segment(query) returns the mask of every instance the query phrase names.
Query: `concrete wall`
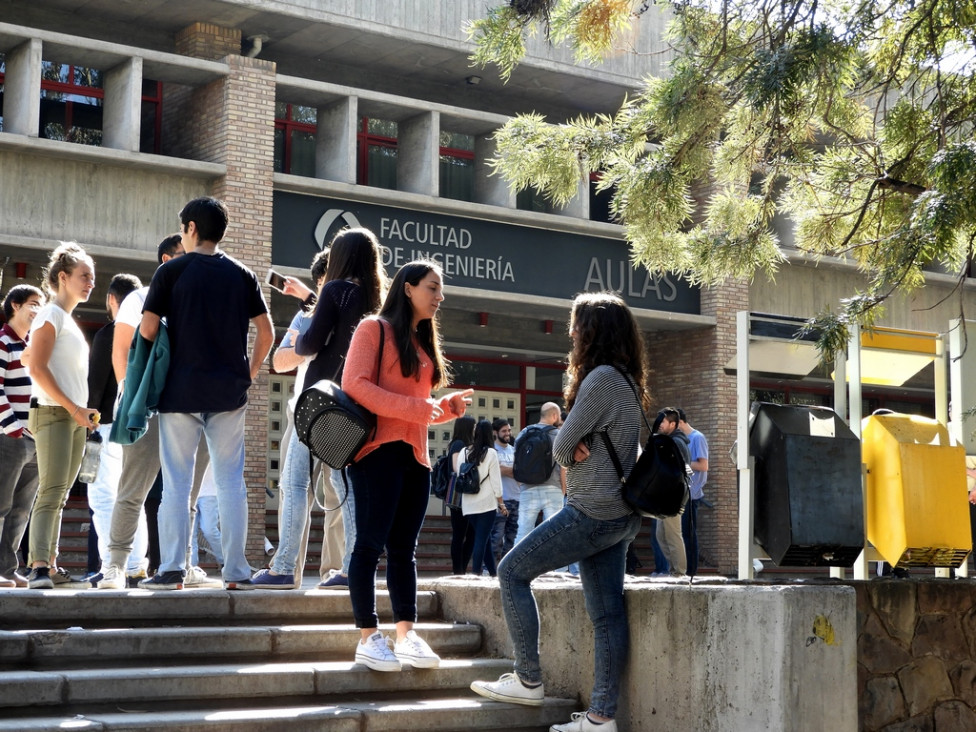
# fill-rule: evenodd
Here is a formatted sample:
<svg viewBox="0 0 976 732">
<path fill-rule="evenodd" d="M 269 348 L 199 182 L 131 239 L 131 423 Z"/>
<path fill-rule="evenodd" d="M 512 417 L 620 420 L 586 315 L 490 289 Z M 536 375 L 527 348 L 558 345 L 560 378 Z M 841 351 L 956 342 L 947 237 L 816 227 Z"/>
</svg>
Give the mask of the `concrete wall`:
<svg viewBox="0 0 976 732">
<path fill-rule="evenodd" d="M 826 263 L 816 266 L 804 262 L 782 265 L 773 282 L 758 276 L 749 287 L 749 309 L 755 312 L 811 317 L 828 305 L 837 311 L 841 300 L 866 287 L 866 279 L 854 269 Z M 884 315 L 878 325 L 934 332 L 946 332 L 950 319 L 960 317 L 960 293 L 952 291 L 956 284 L 954 278 L 943 275 L 931 276 L 925 287 L 908 296 L 901 295 L 892 298 L 886 303 Z M 976 289 L 970 279 L 964 287 L 962 300 L 966 312 L 976 312 Z"/>
<path fill-rule="evenodd" d="M 178 212 L 188 199 L 209 193 L 209 183 L 196 177 L 187 178 L 122 165 L 117 166 L 96 162 L 75 161 L 0 149 L 0 231 L 23 237 L 52 240 L 69 240 L 142 252 L 151 252 L 154 260 L 157 245 L 163 236 L 176 231 Z"/>
<path fill-rule="evenodd" d="M 708 732 L 846 732 L 857 728 L 855 590 L 841 585 L 771 585 L 697 582 L 693 585 L 669 581 L 628 579 L 626 590 L 631 632 L 631 661 L 623 683 L 617 722 L 621 732 L 660 730 Z M 579 698 L 583 709 L 592 687 L 593 637 L 579 582 L 542 579 L 533 584 L 542 623 L 540 646 L 547 695 Z M 485 654 L 511 658 L 511 647 L 503 619 L 496 580 L 449 578 L 428 583 L 439 593 L 444 619 L 481 624 L 485 629 Z"/>
</svg>

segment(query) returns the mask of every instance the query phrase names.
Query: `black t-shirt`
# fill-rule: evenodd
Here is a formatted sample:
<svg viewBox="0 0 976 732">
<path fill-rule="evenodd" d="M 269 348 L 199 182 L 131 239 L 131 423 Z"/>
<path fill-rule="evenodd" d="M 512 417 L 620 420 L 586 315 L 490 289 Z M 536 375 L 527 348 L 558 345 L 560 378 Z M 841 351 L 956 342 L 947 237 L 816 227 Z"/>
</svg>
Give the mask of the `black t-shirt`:
<svg viewBox="0 0 976 732">
<path fill-rule="evenodd" d="M 161 412 L 189 413 L 231 411 L 241 407 L 247 402 L 247 390 L 251 384 L 247 342 L 250 320 L 268 312 L 259 283 L 253 272 L 236 260 L 220 252 L 213 255 L 192 252 L 162 264 L 155 272 L 145 301 L 144 310 L 166 318 L 171 350 L 170 364 L 159 407 Z"/>
<path fill-rule="evenodd" d="M 93 339 L 89 357 L 88 385 L 89 391 L 88 407 L 100 411 L 100 424 L 108 424 L 112 422 L 114 405 L 117 394 L 117 383 L 112 365 L 112 352 L 115 323 L 111 322 L 100 329 L 95 335 Z"/>
</svg>

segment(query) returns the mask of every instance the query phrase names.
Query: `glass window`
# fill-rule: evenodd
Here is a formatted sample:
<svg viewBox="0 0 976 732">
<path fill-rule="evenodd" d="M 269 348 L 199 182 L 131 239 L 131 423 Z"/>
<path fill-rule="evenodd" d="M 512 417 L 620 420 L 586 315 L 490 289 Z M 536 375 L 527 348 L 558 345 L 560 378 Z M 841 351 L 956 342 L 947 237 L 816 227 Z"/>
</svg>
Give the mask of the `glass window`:
<svg viewBox="0 0 976 732">
<path fill-rule="evenodd" d="M 536 390 L 541 391 L 548 391 L 561 394 L 563 390 L 563 384 L 564 370 L 560 368 L 548 368 L 536 366 Z"/>
<path fill-rule="evenodd" d="M 469 386 L 475 386 L 486 388 L 519 389 L 521 385 L 521 369 L 519 365 L 488 362 L 480 362 L 455 360 L 451 363 L 454 371 L 454 383 Z M 479 398 L 478 407 L 485 407 L 484 400 Z"/>
<path fill-rule="evenodd" d="M 597 191 L 597 187 L 599 179 L 597 175 L 592 175 L 589 184 L 589 220 L 598 221 L 608 223 L 617 223 L 611 213 L 611 202 L 613 194 L 613 189 Z"/>
<path fill-rule="evenodd" d="M 362 117 L 359 133 L 357 163 L 358 167 L 357 180 L 359 184 L 395 190 L 397 177 L 397 141 L 398 127 L 395 121 Z"/>
<path fill-rule="evenodd" d="M 102 141 L 102 108 L 104 93 L 102 89 L 102 71 L 88 67 L 81 67 L 49 61 L 42 61 L 41 78 L 39 137 L 98 146 Z"/>
<path fill-rule="evenodd" d="M 313 107 L 276 102 L 274 145 L 274 171 L 309 177 L 315 177 L 315 155 L 317 124 L 317 110 Z"/>
<path fill-rule="evenodd" d="M 518 192 L 516 198 L 516 205 L 517 209 L 544 213 L 550 212 L 551 208 L 548 202 L 541 193 L 534 188 L 530 187 Z"/>
<path fill-rule="evenodd" d="M 442 131 L 440 135 L 440 196 L 459 200 L 472 201 L 474 196 L 474 137 L 466 134 Z"/>
</svg>

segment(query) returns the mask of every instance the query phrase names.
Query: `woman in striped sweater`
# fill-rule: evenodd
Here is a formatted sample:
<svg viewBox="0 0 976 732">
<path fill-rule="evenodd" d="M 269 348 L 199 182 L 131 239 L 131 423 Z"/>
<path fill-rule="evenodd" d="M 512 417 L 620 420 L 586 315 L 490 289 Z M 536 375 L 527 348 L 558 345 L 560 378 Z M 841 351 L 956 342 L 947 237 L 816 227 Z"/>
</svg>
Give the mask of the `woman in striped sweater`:
<svg viewBox="0 0 976 732">
<path fill-rule="evenodd" d="M 539 617 L 529 583 L 540 575 L 578 560 L 585 605 L 595 631 L 594 684 L 587 712 L 575 713 L 569 723 L 551 726 L 552 732 L 616 732 L 615 716 L 621 678 L 629 649 L 629 631 L 623 592 L 626 549 L 640 529 L 640 518 L 623 501 L 618 475 L 603 440 L 595 439 L 598 433 L 607 432 L 627 475 L 636 463 L 642 411 L 650 401 L 643 387 L 646 365 L 642 337 L 632 313 L 616 294 L 588 293 L 576 297 L 569 325 L 574 347 L 570 353 L 565 398 L 569 414 L 554 443 L 554 458 L 567 469 L 567 505 L 516 545 L 501 561 L 498 572 L 505 618 L 514 647 L 515 670 L 494 682 L 476 681 L 470 686 L 476 693 L 496 700 L 539 706 L 544 698 L 539 651 Z"/>
</svg>

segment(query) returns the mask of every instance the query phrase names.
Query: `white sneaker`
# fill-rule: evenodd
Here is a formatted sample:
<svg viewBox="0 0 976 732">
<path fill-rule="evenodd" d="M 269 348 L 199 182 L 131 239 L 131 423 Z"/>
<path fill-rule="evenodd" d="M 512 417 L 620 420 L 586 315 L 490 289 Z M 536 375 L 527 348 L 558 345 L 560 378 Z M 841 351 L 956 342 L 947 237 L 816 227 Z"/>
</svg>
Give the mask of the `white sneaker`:
<svg viewBox="0 0 976 732">
<path fill-rule="evenodd" d="M 471 690 L 480 695 L 498 701 L 502 701 L 532 706 L 541 706 L 544 701 L 544 689 L 542 683 L 535 687 L 527 687 L 515 673 L 505 673 L 496 682 L 482 681 L 473 681 L 470 686 Z"/>
<path fill-rule="evenodd" d="M 184 588 L 189 588 L 193 587 L 200 588 L 208 588 L 223 589 L 223 581 L 218 578 L 210 578 L 203 569 L 197 566 L 192 566 L 188 568 L 183 584 Z"/>
<path fill-rule="evenodd" d="M 96 585 L 98 589 L 104 589 L 121 590 L 127 588 L 127 580 L 125 574 L 119 565 L 109 564 L 102 571 L 102 578 Z"/>
<path fill-rule="evenodd" d="M 427 643 L 418 636 L 414 630 L 410 630 L 403 639 L 396 642 L 394 648 L 394 654 L 401 664 L 411 666 L 415 668 L 437 668 L 441 660 L 432 650 Z"/>
<path fill-rule="evenodd" d="M 358 642 L 355 657 L 356 663 L 362 664 L 373 670 L 389 672 L 397 672 L 402 670 L 400 661 L 391 649 L 392 642 L 378 631 L 369 636 L 364 642 Z"/>
<path fill-rule="evenodd" d="M 601 723 L 593 723 L 587 716 L 587 712 L 576 712 L 571 715 L 571 721 L 563 724 L 553 725 L 550 728 L 550 732 L 617 732 L 617 727 L 614 719 Z"/>
</svg>

